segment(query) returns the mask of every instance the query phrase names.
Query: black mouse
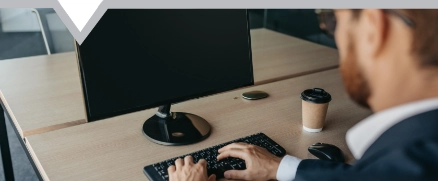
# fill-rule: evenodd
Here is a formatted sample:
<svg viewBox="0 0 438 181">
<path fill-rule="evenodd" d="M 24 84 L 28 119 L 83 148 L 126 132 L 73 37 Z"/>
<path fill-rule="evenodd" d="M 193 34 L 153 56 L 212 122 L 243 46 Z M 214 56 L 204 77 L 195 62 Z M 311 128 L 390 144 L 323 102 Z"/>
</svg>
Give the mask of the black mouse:
<svg viewBox="0 0 438 181">
<path fill-rule="evenodd" d="M 311 146 L 308 149 L 309 152 L 318 158 L 322 160 L 334 161 L 339 162 L 345 162 L 345 160 L 344 153 L 337 147 L 333 145 L 324 143 L 316 143 Z"/>
</svg>

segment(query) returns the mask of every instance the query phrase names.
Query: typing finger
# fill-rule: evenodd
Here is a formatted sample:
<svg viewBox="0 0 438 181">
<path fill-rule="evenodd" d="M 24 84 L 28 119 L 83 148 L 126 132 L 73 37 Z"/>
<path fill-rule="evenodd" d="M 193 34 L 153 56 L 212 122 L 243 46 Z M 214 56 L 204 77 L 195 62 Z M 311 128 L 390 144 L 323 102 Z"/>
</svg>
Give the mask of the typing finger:
<svg viewBox="0 0 438 181">
<path fill-rule="evenodd" d="M 193 165 L 193 157 L 189 155 L 190 156 L 186 156 L 184 159 L 184 165 Z"/>
<path fill-rule="evenodd" d="M 238 143 L 233 143 L 226 146 L 218 150 L 219 154 L 220 153 L 226 150 L 234 148 L 245 148 L 249 145 L 246 143 L 240 142 Z"/>
<path fill-rule="evenodd" d="M 178 158 L 175 162 L 176 170 L 177 170 L 181 169 L 184 164 L 184 161 L 180 158 Z"/>
<path fill-rule="evenodd" d="M 204 159 L 200 159 L 198 162 L 198 164 L 200 164 L 205 167 L 207 166 L 207 161 Z"/>
<path fill-rule="evenodd" d="M 208 178 L 208 181 L 216 181 L 216 176 L 217 175 L 213 174 L 209 176 L 211 177 Z"/>
<path fill-rule="evenodd" d="M 170 174 L 176 171 L 176 167 L 174 165 L 170 165 L 172 166 L 168 167 L 168 173 Z"/>
<path fill-rule="evenodd" d="M 240 149 L 232 148 L 224 151 L 217 156 L 218 161 L 219 160 L 230 157 L 239 158 L 245 160 L 250 157 L 249 156 L 248 153 L 244 152 L 243 149 Z"/>
</svg>

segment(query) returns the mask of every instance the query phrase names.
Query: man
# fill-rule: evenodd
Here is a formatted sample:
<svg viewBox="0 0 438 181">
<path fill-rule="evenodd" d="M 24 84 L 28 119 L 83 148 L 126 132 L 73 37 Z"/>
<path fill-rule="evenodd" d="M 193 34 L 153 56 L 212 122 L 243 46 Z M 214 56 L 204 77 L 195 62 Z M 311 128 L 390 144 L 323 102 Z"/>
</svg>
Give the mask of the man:
<svg viewBox="0 0 438 181">
<path fill-rule="evenodd" d="M 229 157 L 237 157 L 246 160 L 247 170 L 233 170 L 225 172 L 225 177 L 231 179 L 254 180 L 267 180 L 271 179 L 286 180 L 395 180 L 399 181 L 408 180 L 438 180 L 438 122 L 438 10 L 387 10 L 368 9 L 364 10 L 335 10 L 336 28 L 335 36 L 340 56 L 340 67 L 346 90 L 352 99 L 360 105 L 371 108 L 375 113 L 356 125 L 347 132 L 347 142 L 350 149 L 357 161 L 352 165 L 336 162 L 317 160 L 303 160 L 287 155 L 279 160 L 262 148 L 241 143 L 232 144 L 220 149 L 218 159 Z M 171 180 L 207 180 L 204 161 L 195 165 L 189 156 L 184 160 L 177 160 L 176 167 L 170 167 L 169 171 Z"/>
</svg>

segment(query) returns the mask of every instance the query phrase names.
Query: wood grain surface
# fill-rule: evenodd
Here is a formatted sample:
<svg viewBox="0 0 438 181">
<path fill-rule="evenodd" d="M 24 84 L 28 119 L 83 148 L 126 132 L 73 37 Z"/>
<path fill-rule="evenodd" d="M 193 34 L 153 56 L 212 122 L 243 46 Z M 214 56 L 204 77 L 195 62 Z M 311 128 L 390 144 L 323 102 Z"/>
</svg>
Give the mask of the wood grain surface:
<svg viewBox="0 0 438 181">
<path fill-rule="evenodd" d="M 317 73 L 225 93 L 184 102 L 177 104 L 172 107 L 174 111 L 188 112 L 199 115 L 209 121 L 213 128 L 211 136 L 202 142 L 186 146 L 162 146 L 148 141 L 142 134 L 141 128 L 145 120 L 157 111 L 152 109 L 129 114 L 95 122 L 84 124 L 27 137 L 27 146 L 43 176 L 47 180 L 60 180 L 64 181 L 75 180 L 148 180 L 142 171 L 143 167 L 163 160 L 196 151 L 204 148 L 259 132 L 263 132 L 284 147 L 288 153 L 303 159 L 313 158 L 306 149 L 312 144 L 318 142 L 330 143 L 336 145 L 345 152 L 348 162 L 354 162 L 353 158 L 346 145 L 345 136 L 347 130 L 361 120 L 372 113 L 357 106 L 349 100 L 344 90 L 338 69 L 334 69 Z M 309 133 L 302 130 L 301 115 L 301 103 L 300 94 L 303 90 L 315 87 L 323 88 L 331 94 L 333 99 L 329 104 L 325 127 L 321 133 Z M 269 92 L 270 96 L 263 100 L 249 101 L 241 98 L 242 92 L 257 90 Z"/>
<path fill-rule="evenodd" d="M 79 82 L 79 77 L 77 65 L 73 53 L 63 53 L 49 56 L 39 56 L 6 60 L 0 61 L 0 96 L 3 102 L 22 138 L 26 136 L 39 133 L 85 123 L 85 115 L 81 89 Z"/>
<path fill-rule="evenodd" d="M 22 138 L 32 135 L 68 127 L 85 123 L 85 115 L 76 58 L 74 53 L 64 53 L 48 56 L 40 56 L 6 60 L 0 61 L 0 96 Z M 258 85 L 329 69 L 337 67 L 337 50 L 319 45 L 266 29 L 256 29 L 251 31 L 255 84 Z"/>
<path fill-rule="evenodd" d="M 335 68 L 338 67 L 338 53 L 335 49 L 324 46 L 276 32 L 266 29 L 255 29 L 250 32 L 251 35 L 255 84 L 263 84 L 307 74 Z"/>
</svg>

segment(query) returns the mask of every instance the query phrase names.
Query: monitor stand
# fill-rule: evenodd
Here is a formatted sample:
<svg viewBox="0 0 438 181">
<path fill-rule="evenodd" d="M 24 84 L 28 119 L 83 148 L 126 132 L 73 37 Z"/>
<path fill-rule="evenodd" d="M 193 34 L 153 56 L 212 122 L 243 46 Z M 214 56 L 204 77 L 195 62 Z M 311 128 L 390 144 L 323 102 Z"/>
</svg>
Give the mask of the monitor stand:
<svg viewBox="0 0 438 181">
<path fill-rule="evenodd" d="M 145 121 L 143 128 L 143 134 L 150 140 L 158 144 L 175 146 L 178 145 L 185 145 L 195 143 L 201 141 L 205 139 L 210 135 L 211 131 L 211 127 L 209 123 L 204 119 L 196 115 L 188 113 L 178 112 L 170 112 L 171 104 L 163 106 L 160 106 L 157 113 L 153 116 Z"/>
</svg>

